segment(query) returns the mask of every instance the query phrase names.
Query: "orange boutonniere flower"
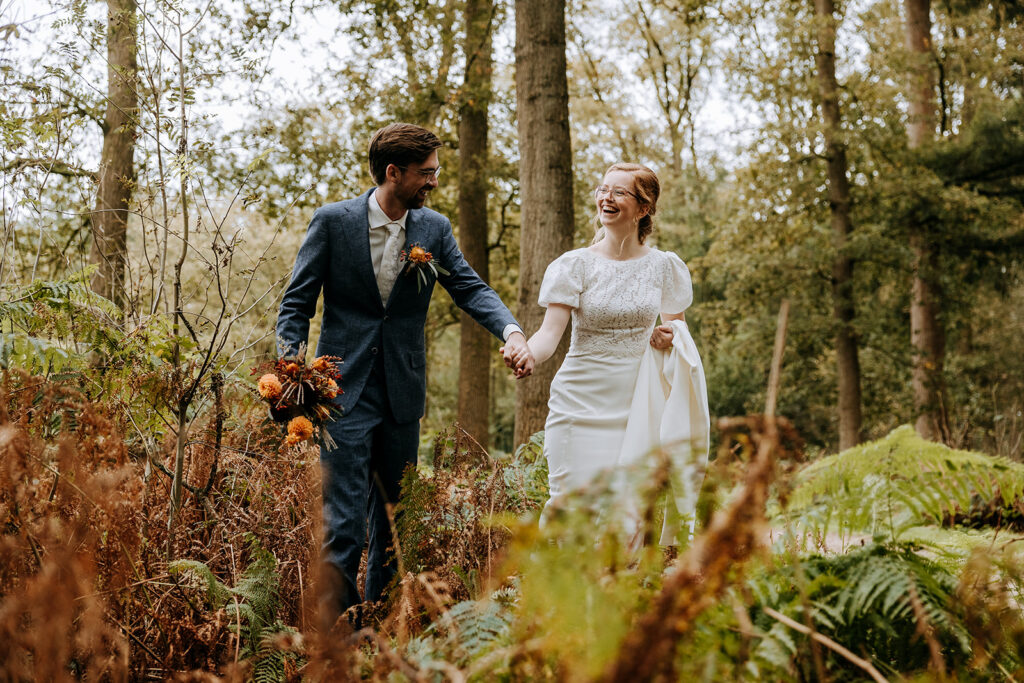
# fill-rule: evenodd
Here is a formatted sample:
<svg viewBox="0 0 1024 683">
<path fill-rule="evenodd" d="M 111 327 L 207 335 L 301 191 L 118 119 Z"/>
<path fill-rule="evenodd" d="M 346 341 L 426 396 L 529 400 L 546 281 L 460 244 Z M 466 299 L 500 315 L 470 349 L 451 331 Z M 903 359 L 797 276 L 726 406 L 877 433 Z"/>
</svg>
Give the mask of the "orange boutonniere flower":
<svg viewBox="0 0 1024 683">
<path fill-rule="evenodd" d="M 420 244 L 412 244 L 408 251 L 402 250 L 399 260 L 406 263 L 404 271 L 407 275 L 416 272 L 418 292 L 422 291 L 422 287 L 428 284 L 427 270 L 433 273 L 435 279 L 440 274 L 449 275 L 449 271 L 445 269 L 433 258 L 432 253 L 427 251 Z"/>
</svg>

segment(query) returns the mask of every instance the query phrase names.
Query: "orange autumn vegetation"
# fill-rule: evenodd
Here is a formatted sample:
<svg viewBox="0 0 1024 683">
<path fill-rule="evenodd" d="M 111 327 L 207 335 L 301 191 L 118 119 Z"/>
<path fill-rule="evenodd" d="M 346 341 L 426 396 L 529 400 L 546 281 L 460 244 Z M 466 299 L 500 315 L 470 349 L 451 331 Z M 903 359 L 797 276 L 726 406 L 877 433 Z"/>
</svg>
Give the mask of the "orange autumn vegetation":
<svg viewBox="0 0 1024 683">
<path fill-rule="evenodd" d="M 204 588 L 167 572 L 167 556 L 201 561 L 228 585 L 235 585 L 249 562 L 249 539 L 273 553 L 279 566 L 280 620 L 299 628 L 314 621 L 302 608 L 316 570 L 319 470 L 311 454 L 301 451 L 280 457 L 281 433 L 259 413 L 252 411 L 243 392 L 227 394 L 223 408 L 234 428 L 223 430 L 220 452 L 215 451 L 214 419 L 197 423 L 186 452 L 184 501 L 175 527 L 168 533 L 167 521 L 174 436 L 168 432 L 151 444 L 138 440 L 124 409 L 123 396 L 109 393 L 94 401 L 76 387 L 90 383 L 58 382 L 7 370 L 0 385 L 0 518 L 6 522 L 0 546 L 0 676 L 6 680 L 162 680 L 193 671 L 204 671 L 202 680 L 243 679 L 246 668 L 235 664 L 236 640 L 223 610 L 206 610 Z"/>
</svg>

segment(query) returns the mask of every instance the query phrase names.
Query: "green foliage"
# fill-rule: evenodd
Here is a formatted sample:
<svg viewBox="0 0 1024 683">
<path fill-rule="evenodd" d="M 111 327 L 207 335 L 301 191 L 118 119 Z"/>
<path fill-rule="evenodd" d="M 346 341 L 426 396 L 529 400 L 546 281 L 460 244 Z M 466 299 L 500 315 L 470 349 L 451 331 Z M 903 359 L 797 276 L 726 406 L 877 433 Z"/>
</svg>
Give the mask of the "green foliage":
<svg viewBox="0 0 1024 683">
<path fill-rule="evenodd" d="M 738 680 L 864 680 L 864 670 L 771 615 L 771 609 L 851 650 L 890 677 L 927 675 L 938 663 L 959 680 L 984 680 L 990 671 L 1014 671 L 1019 665 L 1018 622 L 998 604 L 1016 594 L 1017 561 L 1010 552 L 998 568 L 1004 588 L 964 566 L 970 546 L 991 548 L 992 534 L 939 528 L 954 509 L 989 496 L 1010 503 L 1024 478 L 1024 466 L 1010 461 L 923 442 L 906 426 L 879 441 L 812 463 L 779 484 L 789 508 L 774 521 L 791 523 L 790 532 L 818 535 L 827 553 L 803 555 L 793 552 L 792 535 L 746 568 L 732 566 L 720 579 L 732 585 L 725 599 L 710 605 L 675 651 L 675 675 L 681 680 L 731 681 Z M 629 553 L 613 501 L 609 481 L 597 481 L 568 508 L 553 512 L 540 529 L 529 517 L 514 525 L 506 562 L 495 578 L 506 586 L 486 599 L 457 603 L 409 641 L 404 654 L 422 671 L 436 671 L 447 664 L 490 677 L 587 680 L 600 675 L 620 656 L 624 636 L 649 608 L 671 571 L 657 547 Z M 879 542 L 835 547 L 834 530 L 847 534 L 871 529 L 877 526 Z M 509 467 L 528 470 L 535 462 L 522 451 Z M 527 449 L 540 447 L 539 435 Z M 940 532 L 928 540 L 925 530 Z M 922 540 L 932 549 L 922 553 Z"/>
<path fill-rule="evenodd" d="M 994 501 L 999 509 L 1013 512 L 1015 503 L 1024 496 L 1024 465 L 979 453 L 955 450 L 921 439 L 910 426 L 903 426 L 884 438 L 816 461 L 797 474 L 784 516 L 795 515 L 799 524 L 821 539 L 833 531 L 844 537 L 857 532 L 886 536 L 897 542 L 909 529 L 925 524 L 939 524 L 957 519 L 965 513 L 985 506 Z"/>
<path fill-rule="evenodd" d="M 111 302 L 91 291 L 88 284 L 95 267 L 88 267 L 57 280 L 36 280 L 22 287 L 4 288 L 0 301 L 0 363 L 5 367 L 17 366 L 32 372 L 57 371 L 83 367 L 92 353 L 116 356 L 124 352 L 124 336 L 117 324 L 119 313 Z"/>
<path fill-rule="evenodd" d="M 808 638 L 771 617 L 762 608 L 769 607 L 849 648 L 889 673 L 905 674 L 926 669 L 930 661 L 929 644 L 919 633 L 922 623 L 927 623 L 947 665 L 959 668 L 969 663 L 972 654 L 971 643 L 956 596 L 958 582 L 954 575 L 906 546 L 868 545 L 843 555 L 807 557 L 752 578 L 746 585 L 753 598 L 749 616 L 761 639 L 752 651 L 749 669 L 764 679 L 795 672 L 803 681 L 817 678 Z M 831 650 L 818 647 L 826 673 L 833 680 L 861 680 L 865 672 Z"/>
<path fill-rule="evenodd" d="M 960 137 L 925 150 L 923 155 L 925 163 L 948 182 L 966 187 L 986 196 L 1006 197 L 1024 201 L 1024 102 L 1011 101 L 1002 106 L 985 108 L 978 112 Z"/>
<path fill-rule="evenodd" d="M 503 572 L 516 577 L 519 594 L 514 635 L 519 641 L 535 637 L 543 659 L 575 679 L 588 679 L 599 675 L 618 654 L 619 646 L 631 625 L 643 612 L 660 586 L 665 565 L 660 548 L 650 546 L 638 554 L 627 550 L 625 531 L 615 511 L 615 494 L 608 480 L 601 480 L 583 492 L 572 507 L 550 514 L 540 529 L 532 520 L 520 523 L 512 542 Z"/>
<path fill-rule="evenodd" d="M 193 580 L 200 586 L 205 587 L 204 598 L 208 605 L 216 609 L 222 608 L 231 597 L 231 591 L 229 587 L 222 583 L 205 563 L 199 561 L 187 559 L 178 559 L 168 563 L 168 573 L 174 576 L 180 575 Z"/>
<path fill-rule="evenodd" d="M 510 460 L 506 462 L 503 471 L 505 487 L 515 504 L 525 509 L 540 509 L 548 499 L 548 474 L 547 461 L 543 454 L 544 431 L 531 435 L 529 441 L 519 446 Z"/>
<path fill-rule="evenodd" d="M 477 601 L 468 600 L 456 603 L 425 629 L 422 634 L 412 639 L 405 650 L 420 667 L 428 667 L 435 662 L 451 662 L 463 668 L 484 654 L 513 644 L 512 625 L 515 617 L 514 604 L 500 593 L 495 593 L 490 599 Z M 492 669 L 491 676 L 496 672 Z"/>
</svg>

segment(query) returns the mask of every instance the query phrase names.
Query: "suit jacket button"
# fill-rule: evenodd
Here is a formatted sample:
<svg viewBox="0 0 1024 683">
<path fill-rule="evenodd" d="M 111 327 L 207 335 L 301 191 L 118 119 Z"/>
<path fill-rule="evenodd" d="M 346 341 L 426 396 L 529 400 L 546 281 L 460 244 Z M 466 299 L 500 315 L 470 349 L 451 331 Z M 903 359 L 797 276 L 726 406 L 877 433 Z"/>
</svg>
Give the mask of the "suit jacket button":
<svg viewBox="0 0 1024 683">
<path fill-rule="evenodd" d="M 373 354 L 377 354 L 378 350 L 377 347 L 372 347 L 371 349 L 371 353 Z"/>
</svg>

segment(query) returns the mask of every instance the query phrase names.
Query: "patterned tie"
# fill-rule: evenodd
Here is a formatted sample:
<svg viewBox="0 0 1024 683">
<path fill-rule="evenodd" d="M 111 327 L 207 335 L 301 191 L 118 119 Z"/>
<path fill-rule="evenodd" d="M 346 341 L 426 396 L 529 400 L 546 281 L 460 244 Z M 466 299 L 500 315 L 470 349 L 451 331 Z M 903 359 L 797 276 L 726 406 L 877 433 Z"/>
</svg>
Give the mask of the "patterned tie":
<svg viewBox="0 0 1024 683">
<path fill-rule="evenodd" d="M 392 223 L 385 226 L 388 230 L 389 234 L 383 249 L 383 254 L 377 278 L 377 282 L 383 303 L 386 305 L 400 270 L 401 264 L 399 260 L 402 244 L 400 236 L 400 225 Z"/>
</svg>

